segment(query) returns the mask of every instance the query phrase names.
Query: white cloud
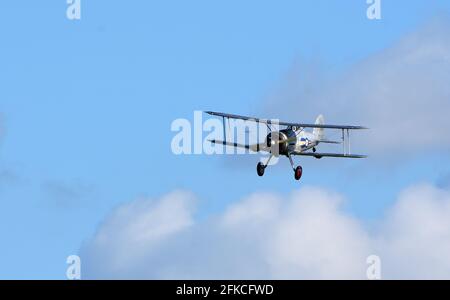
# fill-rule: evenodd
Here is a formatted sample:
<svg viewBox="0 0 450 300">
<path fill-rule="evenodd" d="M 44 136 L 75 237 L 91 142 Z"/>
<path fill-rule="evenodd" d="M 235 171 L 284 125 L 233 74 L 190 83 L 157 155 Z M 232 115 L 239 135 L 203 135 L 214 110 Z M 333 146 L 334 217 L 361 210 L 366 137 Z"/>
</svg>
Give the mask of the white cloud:
<svg viewBox="0 0 450 300">
<path fill-rule="evenodd" d="M 267 115 L 292 120 L 313 121 L 316 114 L 323 113 L 329 123 L 351 123 L 369 126 L 371 130 L 358 136 L 358 148 L 363 151 L 367 151 L 372 155 L 389 154 L 393 151 L 404 151 L 411 154 L 426 150 L 435 152 L 450 150 L 450 136 L 448 130 L 450 123 L 448 116 L 450 109 L 450 39 L 450 23 L 446 20 L 437 20 L 403 38 L 392 46 L 365 59 L 332 79 L 320 76 L 321 72 L 301 64 L 296 64 L 280 83 L 278 88 L 267 97 L 266 106 Z"/>
<path fill-rule="evenodd" d="M 305 187 L 286 196 L 264 193 L 256 193 L 233 204 L 221 214 L 199 221 L 193 217 L 195 199 L 190 193 L 178 191 L 167 195 L 158 200 L 141 199 L 121 206 L 114 210 L 100 227 L 96 235 L 84 245 L 81 252 L 85 278 L 205 278 L 252 278 L 256 279 L 289 278 L 339 278 L 365 278 L 367 256 L 377 254 L 381 257 L 383 278 L 450 278 L 450 192 L 424 184 L 411 187 L 402 192 L 396 202 L 375 230 L 366 228 L 361 221 L 349 215 L 342 209 L 343 199 L 339 194 L 312 187 Z"/>
<path fill-rule="evenodd" d="M 291 201 L 286 208 L 286 212 L 276 221 L 269 246 L 271 250 L 268 254 L 274 277 L 279 278 L 360 278 L 365 274 L 365 258 L 370 251 L 368 247 L 368 237 L 358 222 L 340 210 L 340 205 L 342 201 L 340 196 L 332 194 L 316 189 L 307 188 L 295 193 Z"/>
<path fill-rule="evenodd" d="M 94 263 L 105 263 L 110 272 L 117 273 L 132 271 L 135 268 L 139 268 L 142 261 L 153 254 L 159 247 L 171 237 L 183 231 L 193 224 L 192 210 L 194 206 L 194 198 L 189 192 L 175 191 L 163 197 L 157 201 L 153 201 L 146 199 L 140 199 L 120 206 L 114 210 L 100 227 L 97 232 L 95 238 L 89 244 L 89 249 L 96 249 L 88 253 L 94 255 L 88 258 Z"/>
<path fill-rule="evenodd" d="M 385 221 L 378 239 L 381 254 L 385 259 L 386 271 L 394 277 L 422 278 L 431 279 L 450 279 L 450 194 L 448 190 L 439 189 L 429 185 L 424 184 L 419 186 L 407 189 L 402 192 L 398 200 Z"/>
</svg>

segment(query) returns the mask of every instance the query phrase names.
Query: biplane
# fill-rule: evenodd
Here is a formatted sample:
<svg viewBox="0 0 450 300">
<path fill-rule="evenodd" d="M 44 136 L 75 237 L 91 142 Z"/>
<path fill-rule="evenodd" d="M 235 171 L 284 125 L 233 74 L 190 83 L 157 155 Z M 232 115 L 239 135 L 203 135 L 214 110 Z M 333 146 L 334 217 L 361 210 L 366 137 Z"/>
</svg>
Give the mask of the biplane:
<svg viewBox="0 0 450 300">
<path fill-rule="evenodd" d="M 366 158 L 366 155 L 350 154 L 350 130 L 356 130 L 369 129 L 363 126 L 341 125 L 332 125 L 324 124 L 324 117 L 319 115 L 314 124 L 297 123 L 285 122 L 277 120 L 264 119 L 211 111 L 204 111 L 209 115 L 221 117 L 223 122 L 223 140 L 209 140 L 211 143 L 238 148 L 244 148 L 256 152 L 265 152 L 270 154 L 266 162 L 259 162 L 256 167 L 258 176 L 263 176 L 266 168 L 273 156 L 286 156 L 289 160 L 294 173 L 294 178 L 299 181 L 302 176 L 303 170 L 301 166 L 294 167 L 293 156 L 309 156 L 318 159 L 325 157 L 350 158 Z M 268 129 L 268 133 L 263 143 L 251 144 L 242 144 L 227 140 L 225 121 L 230 119 L 252 121 L 261 124 L 265 124 Z M 317 146 L 322 143 L 325 144 L 343 144 L 343 153 L 322 153 L 317 151 Z M 341 141 L 326 140 L 324 132 L 325 129 L 341 130 Z M 305 131 L 305 128 L 313 128 L 312 132 Z"/>
</svg>

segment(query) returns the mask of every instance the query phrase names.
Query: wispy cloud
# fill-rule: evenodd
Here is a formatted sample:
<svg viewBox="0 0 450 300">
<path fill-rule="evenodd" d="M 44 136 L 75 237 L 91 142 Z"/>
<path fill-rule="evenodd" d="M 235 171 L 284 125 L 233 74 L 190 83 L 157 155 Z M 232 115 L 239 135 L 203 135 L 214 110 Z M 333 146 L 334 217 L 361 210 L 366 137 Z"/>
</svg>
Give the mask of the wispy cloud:
<svg viewBox="0 0 450 300">
<path fill-rule="evenodd" d="M 59 180 L 53 180 L 42 183 L 41 187 L 45 194 L 48 201 L 52 206 L 60 208 L 80 207 L 86 203 L 85 199 L 91 196 L 95 190 L 94 186 L 79 181 L 75 181 L 67 182 Z"/>
<path fill-rule="evenodd" d="M 10 169 L 0 169 L 0 187 L 4 185 L 8 185 L 15 184 L 19 183 L 21 180 L 20 176 L 17 173 Z"/>
<path fill-rule="evenodd" d="M 1 112 L 0 115 L 0 142 L 1 142 L 6 132 L 6 127 L 4 119 L 5 119 L 3 114 Z"/>
<path fill-rule="evenodd" d="M 14 169 L 4 165 L 1 166 L 0 167 L 0 188 L 2 188 L 6 186 L 10 186 L 10 185 L 19 183 L 22 179 Z M 0 146 L 1 146 L 6 132 L 6 128 L 4 119 L 4 115 L 0 112 Z"/>
</svg>

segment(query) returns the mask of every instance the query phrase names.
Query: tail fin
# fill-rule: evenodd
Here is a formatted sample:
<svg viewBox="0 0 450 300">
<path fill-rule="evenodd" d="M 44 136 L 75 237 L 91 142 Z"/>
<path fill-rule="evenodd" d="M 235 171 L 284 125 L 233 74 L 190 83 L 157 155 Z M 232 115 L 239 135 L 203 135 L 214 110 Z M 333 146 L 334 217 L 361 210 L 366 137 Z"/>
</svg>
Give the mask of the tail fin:
<svg viewBox="0 0 450 300">
<path fill-rule="evenodd" d="M 324 135 L 324 129 L 322 128 L 314 128 L 313 133 L 314 137 L 318 140 L 323 140 L 325 136 Z M 324 119 L 323 115 L 319 115 L 316 119 L 315 124 L 320 124 L 320 125 L 324 124 Z"/>
</svg>

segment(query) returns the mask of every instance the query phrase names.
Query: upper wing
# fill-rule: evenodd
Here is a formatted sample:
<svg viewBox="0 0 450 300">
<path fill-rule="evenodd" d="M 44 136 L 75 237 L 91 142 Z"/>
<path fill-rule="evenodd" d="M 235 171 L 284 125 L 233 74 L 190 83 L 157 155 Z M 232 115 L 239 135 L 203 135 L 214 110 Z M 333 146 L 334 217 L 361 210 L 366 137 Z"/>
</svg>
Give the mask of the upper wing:
<svg viewBox="0 0 450 300">
<path fill-rule="evenodd" d="M 259 118 L 244 116 L 224 113 L 209 111 L 205 111 L 205 113 L 216 116 L 219 116 L 227 118 L 246 120 L 262 123 L 269 124 L 274 124 L 284 126 L 293 126 L 305 128 L 317 128 L 340 129 L 349 129 L 353 130 L 362 129 L 368 129 L 362 126 L 340 125 L 334 125 L 316 124 L 294 123 L 263 119 Z"/>
<path fill-rule="evenodd" d="M 291 155 L 310 156 L 317 158 L 328 157 L 348 158 L 364 158 L 368 157 L 366 155 L 350 154 L 327 153 L 309 152 L 301 152 L 295 151 L 291 153 Z"/>
<path fill-rule="evenodd" d="M 222 141 L 220 140 L 209 140 L 211 143 L 224 145 L 227 146 L 235 147 L 239 148 L 243 148 L 256 152 L 264 151 L 268 151 L 267 147 L 264 143 L 260 144 L 256 144 L 248 145 L 238 143 Z"/>
</svg>

